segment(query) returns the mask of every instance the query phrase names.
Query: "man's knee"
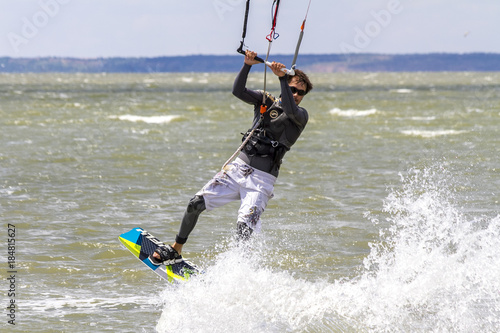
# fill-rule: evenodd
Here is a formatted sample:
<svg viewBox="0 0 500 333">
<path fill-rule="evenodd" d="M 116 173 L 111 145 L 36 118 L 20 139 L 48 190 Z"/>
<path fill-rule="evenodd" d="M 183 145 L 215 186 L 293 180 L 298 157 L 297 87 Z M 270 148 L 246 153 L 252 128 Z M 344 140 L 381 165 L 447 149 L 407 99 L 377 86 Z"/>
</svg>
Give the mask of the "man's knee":
<svg viewBox="0 0 500 333">
<path fill-rule="evenodd" d="M 206 209 L 205 202 L 203 196 L 195 195 L 189 202 L 187 209 L 188 214 L 189 213 L 195 213 L 199 214 L 205 210 Z"/>
</svg>

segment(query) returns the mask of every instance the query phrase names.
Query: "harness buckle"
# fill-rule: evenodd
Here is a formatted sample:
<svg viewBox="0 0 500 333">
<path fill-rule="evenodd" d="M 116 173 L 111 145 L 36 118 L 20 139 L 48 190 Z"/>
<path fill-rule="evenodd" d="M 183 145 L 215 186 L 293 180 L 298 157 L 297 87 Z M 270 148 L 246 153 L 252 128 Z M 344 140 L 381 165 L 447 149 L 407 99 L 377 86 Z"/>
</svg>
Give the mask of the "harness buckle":
<svg viewBox="0 0 500 333">
<path fill-rule="evenodd" d="M 278 147 L 279 143 L 278 141 L 271 141 L 271 146 L 274 148 Z"/>
</svg>

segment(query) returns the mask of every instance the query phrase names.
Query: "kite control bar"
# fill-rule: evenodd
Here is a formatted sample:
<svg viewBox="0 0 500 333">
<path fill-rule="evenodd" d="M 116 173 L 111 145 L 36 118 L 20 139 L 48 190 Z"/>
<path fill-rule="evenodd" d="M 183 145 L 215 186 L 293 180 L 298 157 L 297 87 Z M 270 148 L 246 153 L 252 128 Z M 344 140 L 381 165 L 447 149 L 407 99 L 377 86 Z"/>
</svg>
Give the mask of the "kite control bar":
<svg viewBox="0 0 500 333">
<path fill-rule="evenodd" d="M 243 55 L 246 55 L 245 51 L 243 49 L 243 41 L 240 46 L 237 50 L 237 52 Z M 255 57 L 255 60 L 261 62 L 261 63 L 265 63 L 265 59 L 264 61 L 263 59 L 259 57 Z"/>
<path fill-rule="evenodd" d="M 291 69 L 283 68 L 282 71 L 291 76 L 295 75 L 294 66 Z M 259 57 L 255 57 L 255 60 L 265 64 L 270 67 L 272 63 L 263 59 Z M 243 55 L 247 54 L 244 52 L 241 45 L 240 48 L 238 48 L 237 52 Z"/>
<path fill-rule="evenodd" d="M 293 66 L 291 69 L 283 68 L 282 71 L 291 76 L 294 76 L 295 75 L 295 71 Z M 267 61 L 265 62 L 264 62 L 267 66 L 271 66 L 272 64 L 271 62 Z"/>
</svg>

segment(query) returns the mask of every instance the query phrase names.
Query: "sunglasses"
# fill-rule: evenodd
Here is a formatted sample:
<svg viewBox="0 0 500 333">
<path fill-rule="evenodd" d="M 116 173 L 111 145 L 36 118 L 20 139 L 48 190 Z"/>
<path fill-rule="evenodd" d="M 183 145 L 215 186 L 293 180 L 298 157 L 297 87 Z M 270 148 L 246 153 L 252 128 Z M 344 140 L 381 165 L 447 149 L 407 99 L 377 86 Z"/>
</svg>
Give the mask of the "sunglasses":
<svg viewBox="0 0 500 333">
<path fill-rule="evenodd" d="M 307 94 L 305 90 L 301 90 L 296 88 L 297 87 L 290 86 L 290 87 L 292 94 L 298 93 L 297 94 L 300 96 L 305 96 Z"/>
</svg>

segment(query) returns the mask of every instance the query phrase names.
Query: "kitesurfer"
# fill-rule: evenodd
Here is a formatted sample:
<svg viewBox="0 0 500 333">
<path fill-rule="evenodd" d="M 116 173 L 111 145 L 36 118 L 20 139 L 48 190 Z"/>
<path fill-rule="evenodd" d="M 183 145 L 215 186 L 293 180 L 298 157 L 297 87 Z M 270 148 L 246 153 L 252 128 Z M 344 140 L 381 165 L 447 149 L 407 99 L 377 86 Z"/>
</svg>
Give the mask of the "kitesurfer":
<svg viewBox="0 0 500 333">
<path fill-rule="evenodd" d="M 190 200 L 182 220 L 179 231 L 173 244 L 159 247 L 150 258 L 154 264 L 164 264 L 169 265 L 182 260 L 181 254 L 182 248 L 196 224 L 199 216 L 205 210 L 211 210 L 236 200 L 241 200 L 237 222 L 237 238 L 242 239 L 248 239 L 253 231 L 258 231 L 261 225 L 260 217 L 267 205 L 269 199 L 273 197 L 274 184 L 278 176 L 283 157 L 296 141 L 306 126 L 308 119 L 308 112 L 303 108 L 299 106 L 305 96 L 313 87 L 307 75 L 296 68 L 293 77 L 284 72 L 285 65 L 273 61 L 269 66 L 275 75 L 279 78 L 281 93 L 280 97 L 275 97 L 264 91 L 251 90 L 246 88 L 247 78 L 252 66 L 261 62 L 256 59 L 257 53 L 246 50 L 244 64 L 235 80 L 233 87 L 233 95 L 245 102 L 254 106 L 254 113 L 253 124 L 258 125 L 253 132 L 249 131 L 244 138 L 250 134 L 251 136 L 235 160 L 227 165 L 218 173 Z"/>
</svg>

